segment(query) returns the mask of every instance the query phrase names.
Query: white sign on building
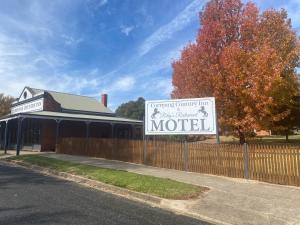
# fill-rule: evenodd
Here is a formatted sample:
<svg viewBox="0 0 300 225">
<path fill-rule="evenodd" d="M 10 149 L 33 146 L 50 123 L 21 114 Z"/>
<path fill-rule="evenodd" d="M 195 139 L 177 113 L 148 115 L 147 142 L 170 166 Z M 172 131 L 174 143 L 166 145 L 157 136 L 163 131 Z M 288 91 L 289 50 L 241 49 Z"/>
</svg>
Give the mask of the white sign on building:
<svg viewBox="0 0 300 225">
<path fill-rule="evenodd" d="M 29 112 L 42 111 L 43 109 L 43 107 L 44 99 L 40 99 L 33 101 L 19 105 L 16 106 L 11 108 L 11 114 L 15 114 Z"/>
<path fill-rule="evenodd" d="M 208 98 L 178 99 L 176 100 L 168 100 L 146 101 L 145 104 L 145 135 L 178 135 L 201 134 L 206 134 L 204 135 L 213 134 L 211 135 L 217 134 L 216 116 L 215 103 L 215 97 L 210 97 Z"/>
</svg>

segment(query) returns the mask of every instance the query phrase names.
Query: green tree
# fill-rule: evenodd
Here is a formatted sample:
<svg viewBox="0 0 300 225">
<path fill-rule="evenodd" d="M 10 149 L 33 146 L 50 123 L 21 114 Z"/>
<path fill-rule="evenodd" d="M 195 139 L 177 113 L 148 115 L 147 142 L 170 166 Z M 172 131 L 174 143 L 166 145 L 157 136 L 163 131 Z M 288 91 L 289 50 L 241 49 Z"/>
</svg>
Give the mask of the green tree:
<svg viewBox="0 0 300 225">
<path fill-rule="evenodd" d="M 285 105 L 283 104 L 280 106 L 283 108 L 277 108 L 278 111 L 281 112 L 285 110 L 288 112 L 288 116 L 282 119 L 278 118 L 278 120 L 273 122 L 270 127 L 270 129 L 276 134 L 286 135 L 286 141 L 288 141 L 288 136 L 290 132 L 293 128 L 300 128 L 300 96 L 297 96 L 292 99 L 289 103 Z"/>
<path fill-rule="evenodd" d="M 300 66 L 300 52 L 299 39 L 296 34 L 292 29 L 291 22 L 286 11 L 282 10 L 278 11 L 272 9 L 266 11 L 262 14 L 260 38 L 261 42 L 267 40 L 272 48 L 281 59 L 279 63 L 283 64 L 283 68 L 281 71 L 281 82 L 276 81 L 271 94 L 274 103 L 270 109 L 272 120 L 265 120 L 265 127 L 279 134 L 286 135 L 286 140 L 288 140 L 288 135 L 291 129 L 299 126 L 300 104 L 298 96 L 299 96 L 299 85 L 297 81 L 299 79 L 296 68 Z"/>
<path fill-rule="evenodd" d="M 144 116 L 145 111 L 145 99 L 141 97 L 140 97 L 135 101 L 130 101 L 126 103 L 121 104 L 117 109 L 116 112 L 117 116 L 129 118 L 134 119 L 142 120 Z"/>
<path fill-rule="evenodd" d="M 4 94 L 0 93 L 0 116 L 4 116 L 10 113 L 10 111 L 11 105 L 14 100 L 14 98 L 10 96 L 5 96 Z"/>
</svg>

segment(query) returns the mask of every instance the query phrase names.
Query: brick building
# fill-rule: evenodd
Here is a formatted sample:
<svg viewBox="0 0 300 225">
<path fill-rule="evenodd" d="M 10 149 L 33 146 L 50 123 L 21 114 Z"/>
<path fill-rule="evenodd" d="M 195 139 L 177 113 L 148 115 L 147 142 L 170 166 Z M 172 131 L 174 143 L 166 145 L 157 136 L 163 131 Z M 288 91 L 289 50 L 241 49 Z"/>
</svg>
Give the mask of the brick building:
<svg viewBox="0 0 300 225">
<path fill-rule="evenodd" d="M 102 95 L 102 99 L 100 103 L 94 98 L 83 96 L 44 90 L 25 87 L 18 98 L 12 105 L 10 114 L 0 118 L 0 147 L 3 149 L 16 149 L 18 154 L 20 150 L 55 151 L 59 138 L 64 137 L 109 138 L 118 138 L 137 139 L 142 137 L 142 121 L 135 120 L 117 117 L 107 106 L 107 95 Z"/>
</svg>

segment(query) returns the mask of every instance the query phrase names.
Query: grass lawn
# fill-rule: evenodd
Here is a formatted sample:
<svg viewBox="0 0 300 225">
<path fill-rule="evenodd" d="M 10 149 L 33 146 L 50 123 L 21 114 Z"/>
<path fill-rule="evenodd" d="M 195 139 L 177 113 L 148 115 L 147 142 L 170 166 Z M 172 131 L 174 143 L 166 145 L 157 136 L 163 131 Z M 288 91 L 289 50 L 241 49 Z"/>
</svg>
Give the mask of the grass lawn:
<svg viewBox="0 0 300 225">
<path fill-rule="evenodd" d="M 269 144 L 273 143 L 288 144 L 292 144 L 300 146 L 300 135 L 289 135 L 289 139 L 290 140 L 286 141 L 285 136 L 275 135 L 271 135 L 273 136 L 255 137 L 246 139 L 248 143 L 258 143 Z M 231 136 L 220 136 L 221 143 L 239 143 L 239 139 L 235 137 Z M 204 141 L 202 142 L 207 143 L 215 143 L 216 141 L 216 139 L 212 138 Z"/>
<path fill-rule="evenodd" d="M 289 135 L 288 140 L 287 142 L 285 136 L 275 135 L 274 135 L 272 136 L 259 137 L 251 138 L 249 139 L 249 143 L 274 143 L 291 144 L 300 145 L 300 135 Z"/>
<path fill-rule="evenodd" d="M 10 158 L 11 159 L 23 161 L 29 163 L 40 166 L 57 170 L 57 171 L 70 173 L 116 186 L 139 192 L 145 193 L 169 199 L 187 199 L 197 197 L 203 191 L 207 190 L 207 188 L 184 183 L 168 179 L 160 178 L 133 173 L 125 171 L 101 168 L 93 166 L 87 165 L 49 158 L 38 155 L 25 155 L 23 156 L 18 156 Z"/>
</svg>

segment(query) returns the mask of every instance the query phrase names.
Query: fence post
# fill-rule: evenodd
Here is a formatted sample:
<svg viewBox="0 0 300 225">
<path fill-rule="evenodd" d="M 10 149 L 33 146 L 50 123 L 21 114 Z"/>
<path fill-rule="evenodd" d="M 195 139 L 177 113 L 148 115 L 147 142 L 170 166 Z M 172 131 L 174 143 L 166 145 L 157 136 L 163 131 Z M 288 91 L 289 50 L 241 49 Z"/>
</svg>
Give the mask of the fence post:
<svg viewBox="0 0 300 225">
<path fill-rule="evenodd" d="M 187 139 L 185 139 L 184 142 L 184 167 L 185 171 L 188 171 L 189 170 L 188 165 L 188 148 Z"/>
<path fill-rule="evenodd" d="M 16 151 L 16 155 L 19 156 L 21 148 L 22 136 L 22 127 L 23 117 L 19 117 L 17 121 L 17 142 Z"/>
<path fill-rule="evenodd" d="M 112 123 L 111 124 L 111 130 L 112 128 L 111 133 L 111 140 L 110 138 L 111 144 L 111 159 L 116 159 L 115 156 L 115 141 L 114 134 L 115 136 L 114 131 L 114 125 L 116 124 Z"/>
<path fill-rule="evenodd" d="M 248 147 L 247 143 L 244 143 L 243 147 L 243 151 L 244 165 L 244 177 L 247 179 L 249 179 L 249 170 L 248 161 L 249 163 L 248 154 Z"/>
<path fill-rule="evenodd" d="M 61 152 L 61 148 L 59 148 L 59 127 L 61 120 L 57 119 L 55 120 L 56 122 L 56 126 L 55 141 L 55 152 L 58 153 L 59 153 L 60 150 Z"/>
<path fill-rule="evenodd" d="M 4 153 L 7 154 L 8 142 L 7 138 L 8 140 L 8 121 L 7 119 L 5 127 L 4 140 Z"/>
<path fill-rule="evenodd" d="M 85 149 L 84 149 L 86 154 L 88 155 L 89 153 L 89 147 L 90 133 L 90 129 L 89 131 L 90 126 L 90 122 L 88 121 L 86 121 L 86 134 L 85 145 Z"/>
<path fill-rule="evenodd" d="M 143 159 L 145 166 L 147 163 L 147 137 L 145 133 L 145 117 L 143 117 L 143 153 L 144 159 Z"/>
<path fill-rule="evenodd" d="M 144 135 L 143 143 L 143 147 L 144 161 L 145 166 L 147 163 L 147 139 Z"/>
</svg>

